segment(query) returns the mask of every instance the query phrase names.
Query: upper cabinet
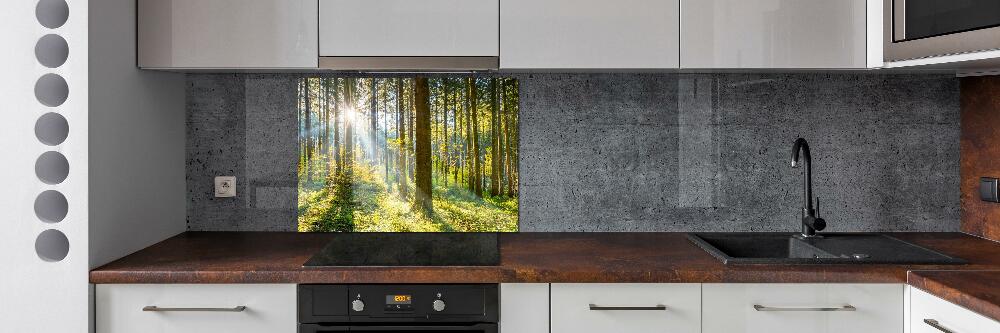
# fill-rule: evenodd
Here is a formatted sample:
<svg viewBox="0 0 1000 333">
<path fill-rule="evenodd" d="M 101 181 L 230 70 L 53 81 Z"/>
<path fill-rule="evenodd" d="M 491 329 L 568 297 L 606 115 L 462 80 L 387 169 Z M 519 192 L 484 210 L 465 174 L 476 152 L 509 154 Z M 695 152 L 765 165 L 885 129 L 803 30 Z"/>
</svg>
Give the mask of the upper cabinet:
<svg viewBox="0 0 1000 333">
<path fill-rule="evenodd" d="M 795 1 L 773 0 L 681 0 L 681 68 L 859 68 L 876 67 L 880 65 L 868 59 L 881 60 L 881 50 L 869 57 L 868 44 L 881 46 L 880 9 L 881 1 L 868 0 L 879 6 L 872 6 L 878 13 L 870 13 L 879 20 L 870 26 L 877 31 L 869 31 L 867 0 L 799 0 Z"/>
<path fill-rule="evenodd" d="M 876 68 L 882 66 L 883 0 L 488 0 L 138 0 L 139 67 L 167 69 L 323 69 L 346 70 L 533 70 L 790 69 Z"/>
<path fill-rule="evenodd" d="M 502 69 L 678 69 L 679 37 L 679 0 L 502 0 L 500 8 L 500 64 Z"/>
<path fill-rule="evenodd" d="M 205 68 L 317 68 L 317 41 L 318 25 L 317 0 L 138 0 L 138 66 L 144 68 L 194 69 Z"/>
<path fill-rule="evenodd" d="M 500 3 L 496 0 L 319 0 L 320 21 L 319 32 L 319 46 L 320 66 L 335 69 L 397 68 L 401 69 L 472 68 L 496 69 L 500 52 L 499 37 Z"/>
</svg>

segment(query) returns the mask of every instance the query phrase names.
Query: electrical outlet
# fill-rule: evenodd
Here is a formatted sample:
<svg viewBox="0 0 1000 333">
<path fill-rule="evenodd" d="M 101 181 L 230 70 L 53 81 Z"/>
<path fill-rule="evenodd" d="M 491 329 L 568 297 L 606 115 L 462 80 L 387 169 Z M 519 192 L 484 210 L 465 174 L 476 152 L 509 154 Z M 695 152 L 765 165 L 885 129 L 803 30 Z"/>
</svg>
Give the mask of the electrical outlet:
<svg viewBox="0 0 1000 333">
<path fill-rule="evenodd" d="M 215 197 L 236 197 L 236 177 L 232 176 L 220 176 L 215 178 L 214 185 L 215 183 Z"/>
</svg>

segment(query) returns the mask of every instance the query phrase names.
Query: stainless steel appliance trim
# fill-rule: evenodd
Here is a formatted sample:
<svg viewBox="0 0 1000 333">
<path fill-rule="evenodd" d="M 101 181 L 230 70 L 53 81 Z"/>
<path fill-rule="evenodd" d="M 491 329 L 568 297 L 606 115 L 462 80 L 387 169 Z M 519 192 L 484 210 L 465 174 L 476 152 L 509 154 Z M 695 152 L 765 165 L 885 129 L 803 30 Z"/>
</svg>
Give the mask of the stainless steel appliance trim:
<svg viewBox="0 0 1000 333">
<path fill-rule="evenodd" d="M 901 11 L 905 8 L 905 0 L 884 0 L 883 13 L 883 32 L 884 60 L 889 62 L 909 60 L 1000 49 L 1000 27 L 987 28 L 939 36 L 905 41 L 905 27 L 898 27 L 905 24 L 902 13 L 897 13 L 897 9 Z"/>
<path fill-rule="evenodd" d="M 822 312 L 829 311 L 856 311 L 855 307 L 851 305 L 846 305 L 839 307 L 772 307 L 759 305 L 755 304 L 753 306 L 756 311 L 766 312 L 767 311 L 783 312 L 792 311 Z"/>
<path fill-rule="evenodd" d="M 931 319 L 924 319 L 923 322 L 928 325 L 942 332 L 949 333 L 955 333 L 955 332 L 948 329 L 940 325 L 940 324 L 937 320 Z"/>
<path fill-rule="evenodd" d="M 354 71 L 486 71 L 499 69 L 499 57 L 487 56 L 480 57 L 476 56 L 459 57 L 338 57 L 319 57 L 319 69 Z"/>
<path fill-rule="evenodd" d="M 230 308 L 209 308 L 187 307 L 174 307 L 170 308 L 166 307 L 150 306 L 146 306 L 142 308 L 142 311 L 153 312 L 242 312 L 246 310 L 247 306 L 237 306 Z"/>
<path fill-rule="evenodd" d="M 601 306 L 593 304 L 589 304 L 589 309 L 593 311 L 623 311 L 621 310 L 630 311 L 658 311 L 667 310 L 667 307 L 665 305 L 645 306 Z"/>
<path fill-rule="evenodd" d="M 897 41 L 905 39 L 905 7 L 906 1 L 901 1 L 889 0 L 892 4 L 892 14 L 891 18 L 892 30 L 893 41 Z"/>
</svg>

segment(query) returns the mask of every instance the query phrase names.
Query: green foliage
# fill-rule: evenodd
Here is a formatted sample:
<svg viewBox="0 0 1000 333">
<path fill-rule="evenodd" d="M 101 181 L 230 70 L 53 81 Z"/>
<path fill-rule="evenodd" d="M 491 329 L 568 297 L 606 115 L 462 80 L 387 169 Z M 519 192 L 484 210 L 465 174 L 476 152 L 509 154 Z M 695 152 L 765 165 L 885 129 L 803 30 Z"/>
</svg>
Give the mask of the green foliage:
<svg viewBox="0 0 1000 333">
<path fill-rule="evenodd" d="M 411 208 L 411 203 L 400 200 L 398 194 L 388 189 L 377 168 L 361 163 L 356 163 L 353 168 L 353 177 L 343 174 L 321 182 L 310 183 L 300 180 L 298 230 L 302 232 L 342 232 L 353 231 L 376 232 L 430 232 L 434 231 L 463 232 L 506 232 L 517 231 L 517 199 L 506 197 L 488 197 L 481 199 L 466 189 L 452 185 L 445 187 L 442 182 L 435 182 L 433 202 L 434 212 L 429 218 Z"/>
</svg>

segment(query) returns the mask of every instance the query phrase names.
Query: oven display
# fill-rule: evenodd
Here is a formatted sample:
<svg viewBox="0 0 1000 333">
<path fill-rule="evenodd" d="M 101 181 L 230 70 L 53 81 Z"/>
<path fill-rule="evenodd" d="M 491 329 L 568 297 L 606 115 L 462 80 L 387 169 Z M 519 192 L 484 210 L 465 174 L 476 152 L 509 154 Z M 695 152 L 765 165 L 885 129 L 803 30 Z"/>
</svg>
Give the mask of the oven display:
<svg viewBox="0 0 1000 333">
<path fill-rule="evenodd" d="M 394 305 L 399 304 L 403 304 L 407 305 L 412 304 L 412 295 L 386 295 L 386 304 L 392 304 Z"/>
<path fill-rule="evenodd" d="M 385 311 L 413 311 L 412 299 L 412 295 L 386 295 L 385 301 Z"/>
</svg>

